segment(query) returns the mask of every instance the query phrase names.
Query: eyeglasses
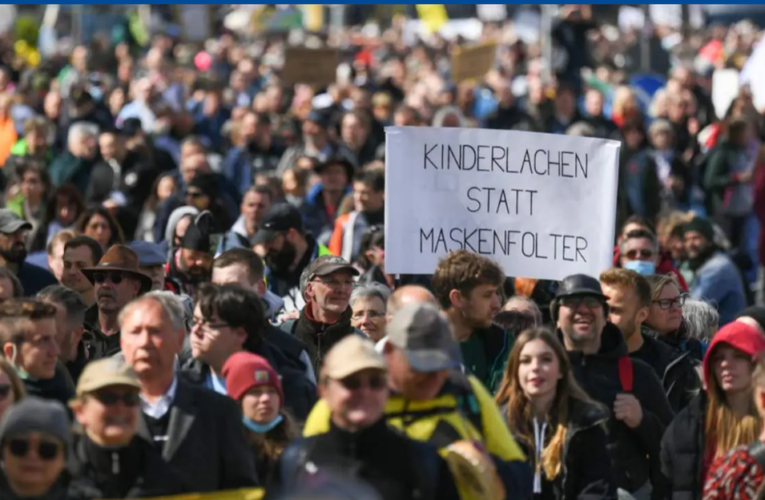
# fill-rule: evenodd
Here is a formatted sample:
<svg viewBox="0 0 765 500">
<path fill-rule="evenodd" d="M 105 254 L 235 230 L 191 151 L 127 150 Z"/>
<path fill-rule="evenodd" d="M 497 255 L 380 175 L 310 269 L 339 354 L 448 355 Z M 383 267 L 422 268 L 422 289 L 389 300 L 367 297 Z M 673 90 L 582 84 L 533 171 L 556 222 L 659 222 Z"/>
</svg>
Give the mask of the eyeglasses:
<svg viewBox="0 0 765 500">
<path fill-rule="evenodd" d="M 686 300 L 685 294 L 673 299 L 654 300 L 653 303 L 658 305 L 662 310 L 668 310 L 671 308 L 679 308 L 683 306 Z"/>
<path fill-rule="evenodd" d="M 50 441 L 42 440 L 37 443 L 36 452 L 39 458 L 48 461 L 55 459 L 59 454 L 61 448 L 60 444 Z M 29 440 L 18 438 L 7 440 L 7 445 L 12 455 L 16 457 L 22 458 L 28 455 L 32 446 Z"/>
<path fill-rule="evenodd" d="M 204 193 L 196 191 L 187 191 L 185 195 L 195 199 L 205 196 Z"/>
<path fill-rule="evenodd" d="M 384 374 L 375 374 L 364 377 L 360 375 L 353 375 L 337 381 L 348 390 L 354 391 L 359 389 L 362 387 L 366 387 L 376 391 L 383 389 L 387 386 L 387 380 Z"/>
<path fill-rule="evenodd" d="M 575 296 L 565 297 L 560 300 L 561 306 L 573 309 L 577 309 L 583 304 L 588 308 L 592 309 L 593 308 L 602 307 L 603 303 L 601 299 L 593 296 L 581 295 L 577 295 Z"/>
<path fill-rule="evenodd" d="M 371 319 L 375 319 L 383 317 L 387 314 L 381 311 L 359 311 L 352 314 L 352 319 L 356 320 L 360 320 L 367 316 Z"/>
<path fill-rule="evenodd" d="M 0 384 L 0 400 L 4 400 L 8 397 L 10 393 L 12 388 L 11 385 L 7 384 Z"/>
<path fill-rule="evenodd" d="M 116 285 L 120 284 L 123 279 L 123 275 L 118 272 L 93 272 L 93 278 L 94 282 L 100 284 L 104 283 L 108 279 L 112 283 Z"/>
<path fill-rule="evenodd" d="M 625 256 L 630 259 L 634 260 L 640 258 L 644 258 L 649 259 L 654 257 L 654 252 L 649 249 L 637 249 L 633 250 L 625 251 Z"/>
<path fill-rule="evenodd" d="M 121 401 L 125 406 L 133 408 L 139 405 L 140 399 L 137 392 L 126 392 L 122 394 L 110 391 L 94 392 L 91 396 L 106 407 L 114 407 Z"/>
<path fill-rule="evenodd" d="M 227 327 L 231 326 L 227 323 L 223 322 L 212 323 L 202 318 L 193 317 L 192 322 L 192 326 L 196 327 L 199 326 L 204 329 L 218 329 Z"/>
<path fill-rule="evenodd" d="M 336 279 L 332 278 L 333 279 L 315 279 L 314 281 L 321 283 L 327 286 L 327 287 L 335 289 L 345 287 L 353 287 L 355 283 L 353 279 L 341 280 Z"/>
</svg>

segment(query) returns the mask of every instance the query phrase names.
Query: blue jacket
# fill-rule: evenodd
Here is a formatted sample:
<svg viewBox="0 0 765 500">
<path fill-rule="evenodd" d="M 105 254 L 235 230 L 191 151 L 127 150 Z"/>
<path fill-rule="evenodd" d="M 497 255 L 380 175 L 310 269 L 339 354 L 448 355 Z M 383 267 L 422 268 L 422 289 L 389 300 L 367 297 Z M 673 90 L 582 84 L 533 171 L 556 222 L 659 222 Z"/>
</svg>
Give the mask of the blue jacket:
<svg viewBox="0 0 765 500">
<path fill-rule="evenodd" d="M 328 244 L 329 240 L 334 229 L 335 218 L 330 220 L 326 213 L 324 201 L 322 195 L 324 187 L 322 183 L 316 183 L 307 194 L 303 204 L 300 208 L 306 231 L 310 232 L 321 244 Z M 345 192 L 346 195 L 351 192 L 350 186 L 347 186 Z"/>
<path fill-rule="evenodd" d="M 713 302 L 717 307 L 720 316 L 719 325 L 721 327 L 733 321 L 738 313 L 746 307 L 746 298 L 743 284 L 737 268 L 727 255 L 718 251 L 697 270 L 694 278 L 689 284 L 690 295 L 694 298 Z"/>
<path fill-rule="evenodd" d="M 272 143 L 271 148 L 267 151 L 261 151 L 259 150 L 252 152 L 245 147 L 236 147 L 228 151 L 222 165 L 222 172 L 229 181 L 243 194 L 253 185 L 254 174 L 260 172 L 267 172 L 276 170 L 280 159 L 284 152 L 284 148 Z"/>
</svg>

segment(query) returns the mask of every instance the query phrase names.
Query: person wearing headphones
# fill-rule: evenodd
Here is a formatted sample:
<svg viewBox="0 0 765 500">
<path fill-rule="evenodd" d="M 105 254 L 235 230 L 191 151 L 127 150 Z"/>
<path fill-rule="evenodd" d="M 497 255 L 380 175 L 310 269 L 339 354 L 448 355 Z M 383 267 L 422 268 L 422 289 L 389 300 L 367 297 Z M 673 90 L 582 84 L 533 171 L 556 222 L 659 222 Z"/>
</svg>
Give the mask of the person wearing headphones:
<svg viewBox="0 0 765 500">
<path fill-rule="evenodd" d="M 576 380 L 592 398 L 612 410 L 607 426 L 607 440 L 618 487 L 629 493 L 637 500 L 664 498 L 668 486 L 660 471 L 660 449 L 663 433 L 673 418 L 673 414 L 660 381 L 652 368 L 641 360 L 630 358 L 622 333 L 618 327 L 608 321 L 608 297 L 603 294 L 600 283 L 596 278 L 580 274 L 570 276 L 561 281 L 556 296 L 551 305 L 551 314 L 557 328 L 557 335 L 565 346 Z"/>
</svg>

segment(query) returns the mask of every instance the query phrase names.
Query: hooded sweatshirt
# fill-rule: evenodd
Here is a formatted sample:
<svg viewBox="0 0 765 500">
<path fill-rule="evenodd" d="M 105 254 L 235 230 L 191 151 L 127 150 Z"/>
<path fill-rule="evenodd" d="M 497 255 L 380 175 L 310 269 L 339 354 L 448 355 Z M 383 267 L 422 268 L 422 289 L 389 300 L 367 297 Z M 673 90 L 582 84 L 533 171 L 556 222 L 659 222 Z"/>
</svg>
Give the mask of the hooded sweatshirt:
<svg viewBox="0 0 765 500">
<path fill-rule="evenodd" d="M 172 212 L 168 220 L 168 223 L 166 227 L 164 240 L 167 242 L 168 252 L 168 259 L 171 259 L 174 253 L 175 248 L 174 243 L 174 239 L 176 227 L 181 219 L 186 215 L 190 215 L 194 217 L 199 214 L 199 210 L 197 208 L 189 206 L 184 206 L 176 209 Z"/>
<path fill-rule="evenodd" d="M 712 470 L 711 465 L 713 455 L 710 451 L 714 445 L 709 436 L 704 436 L 705 418 L 708 399 L 705 392 L 701 392 L 672 422 L 662 440 L 662 470 L 671 483 L 671 499 L 676 500 L 700 498 L 707 473 Z M 722 344 L 726 344 L 746 353 L 754 358 L 765 350 L 765 338 L 755 327 L 735 321 L 724 327 L 716 333 L 703 359 L 703 372 L 706 381 L 712 376 L 712 362 L 715 350 Z"/>
<path fill-rule="evenodd" d="M 632 493 L 641 488 L 650 480 L 653 488 L 652 498 L 661 498 L 666 484 L 659 471 L 660 442 L 665 429 L 673 418 L 673 414 L 660 381 L 652 368 L 641 360 L 631 359 L 633 381 L 632 395 L 640 402 L 643 413 L 642 421 L 637 428 L 631 429 L 623 422 L 614 418 L 612 413 L 607 425 L 608 445 L 618 487 Z M 601 335 L 601 346 L 596 354 L 586 354 L 580 351 L 567 351 L 576 381 L 594 399 L 612 410 L 617 395 L 624 392 L 619 374 L 620 359 L 630 356 L 620 330 L 613 324 L 607 322 Z"/>
</svg>

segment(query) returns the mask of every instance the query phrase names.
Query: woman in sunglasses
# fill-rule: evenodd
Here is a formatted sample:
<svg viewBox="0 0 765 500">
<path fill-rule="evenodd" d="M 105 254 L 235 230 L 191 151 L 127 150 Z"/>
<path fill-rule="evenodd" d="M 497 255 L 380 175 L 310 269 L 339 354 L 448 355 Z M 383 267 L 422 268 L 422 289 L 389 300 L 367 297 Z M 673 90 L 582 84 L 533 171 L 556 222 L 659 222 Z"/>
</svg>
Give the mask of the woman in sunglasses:
<svg viewBox="0 0 765 500">
<path fill-rule="evenodd" d="M 68 496 L 65 470 L 66 464 L 66 450 L 70 440 L 69 420 L 64 406 L 57 402 L 32 397 L 28 397 L 6 411 L 0 424 L 0 443 L 2 466 L 0 477 L 0 497 L 4 500 L 38 499 L 51 500 L 67 500 L 80 497 Z"/>
<path fill-rule="evenodd" d="M 645 276 L 651 287 L 652 300 L 649 315 L 643 326 L 651 334 L 682 352 L 689 352 L 691 357 L 697 361 L 701 361 L 706 350 L 706 344 L 691 336 L 683 319 L 683 308 L 686 298 L 673 275 L 666 275 L 653 275 Z"/>
<path fill-rule="evenodd" d="M 253 451 L 260 485 L 268 489 L 273 487 L 278 477 L 277 473 L 279 460 L 289 442 L 299 434 L 291 418 L 285 411 L 283 407 L 284 396 L 280 376 L 271 366 L 265 358 L 248 352 L 240 352 L 231 356 L 226 362 L 222 371 L 226 381 L 226 386 L 229 396 L 238 402 L 242 409 L 243 417 L 242 422 L 246 429 L 247 438 Z"/>
<path fill-rule="evenodd" d="M 107 498 L 141 498 L 171 495 L 187 492 L 182 478 L 163 461 L 159 450 L 136 435 L 140 414 L 139 384 L 131 368 L 120 359 L 106 358 L 88 363 L 79 379 L 75 398 L 70 404 L 76 419 L 76 424 L 69 470 L 74 479 L 69 489 L 70 494 L 76 497 Z"/>
</svg>

